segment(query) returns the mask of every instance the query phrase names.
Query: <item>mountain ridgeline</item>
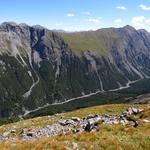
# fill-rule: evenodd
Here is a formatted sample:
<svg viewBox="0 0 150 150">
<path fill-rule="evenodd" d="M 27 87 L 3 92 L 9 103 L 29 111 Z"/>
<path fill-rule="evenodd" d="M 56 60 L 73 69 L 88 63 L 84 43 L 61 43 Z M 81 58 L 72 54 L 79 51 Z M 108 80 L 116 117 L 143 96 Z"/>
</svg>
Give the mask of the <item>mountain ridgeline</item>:
<svg viewBox="0 0 150 150">
<path fill-rule="evenodd" d="M 122 28 L 114 28 L 102 29 L 95 31 L 77 32 L 71 33 L 63 32 L 65 33 L 51 31 L 45 28 L 36 26 L 31 27 L 25 24 L 18 24 L 7 22 L 0 24 L 0 102 L 0 117 L 8 117 L 22 114 L 48 104 L 52 104 L 66 101 L 70 99 L 83 96 L 91 93 L 108 91 L 124 87 L 135 81 L 146 78 L 149 78 L 150 74 L 150 33 L 144 30 L 136 30 L 130 26 L 126 26 Z"/>
</svg>

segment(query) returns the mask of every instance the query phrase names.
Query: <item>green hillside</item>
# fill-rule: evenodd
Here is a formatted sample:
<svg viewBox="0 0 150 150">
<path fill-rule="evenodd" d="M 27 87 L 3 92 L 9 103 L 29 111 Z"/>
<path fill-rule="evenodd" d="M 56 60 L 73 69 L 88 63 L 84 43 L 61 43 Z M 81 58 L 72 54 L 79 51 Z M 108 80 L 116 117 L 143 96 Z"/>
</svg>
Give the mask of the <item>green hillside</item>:
<svg viewBox="0 0 150 150">
<path fill-rule="evenodd" d="M 111 28 L 107 30 L 103 29 L 95 31 L 76 32 L 72 33 L 59 33 L 64 39 L 66 43 L 68 43 L 70 48 L 77 54 L 79 54 L 85 51 L 94 51 L 100 54 L 100 55 L 104 55 L 108 53 L 111 48 L 111 47 L 113 44 L 114 43 L 119 42 L 119 40 L 116 33 L 115 33 L 113 29 L 111 29 Z"/>
</svg>

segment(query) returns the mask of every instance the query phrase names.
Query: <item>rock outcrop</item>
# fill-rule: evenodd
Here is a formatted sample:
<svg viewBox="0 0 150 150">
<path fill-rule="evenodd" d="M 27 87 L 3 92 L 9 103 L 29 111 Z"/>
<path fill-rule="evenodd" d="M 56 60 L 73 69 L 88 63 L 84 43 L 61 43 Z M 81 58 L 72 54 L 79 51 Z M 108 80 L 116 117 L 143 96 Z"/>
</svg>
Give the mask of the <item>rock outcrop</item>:
<svg viewBox="0 0 150 150">
<path fill-rule="evenodd" d="M 71 132 L 74 134 L 82 132 L 96 132 L 98 128 L 98 125 L 100 129 L 101 124 L 106 125 L 113 125 L 120 124 L 124 126 L 129 125 L 135 127 L 135 128 L 138 127 L 140 121 L 133 119 L 133 116 L 139 115 L 145 110 L 137 108 L 133 108 L 131 107 L 126 110 L 119 115 L 113 115 L 103 114 L 105 115 L 93 114 L 86 116 L 88 117 L 81 118 L 77 117 L 73 117 L 69 119 L 65 120 L 66 119 L 60 119 L 57 123 L 50 125 L 49 125 L 42 127 L 36 127 L 31 130 L 23 129 L 18 138 L 20 138 L 23 140 L 30 140 L 36 138 L 50 137 L 51 136 L 63 135 L 67 134 Z M 16 131 L 15 130 L 11 130 L 11 131 L 4 132 L 2 136 L 0 136 L 0 141 L 6 140 L 15 140 L 15 137 L 14 139 L 6 137 L 10 134 L 8 133 L 14 133 L 14 135 Z M 143 120 L 145 122 L 149 122 L 144 120 Z"/>
</svg>

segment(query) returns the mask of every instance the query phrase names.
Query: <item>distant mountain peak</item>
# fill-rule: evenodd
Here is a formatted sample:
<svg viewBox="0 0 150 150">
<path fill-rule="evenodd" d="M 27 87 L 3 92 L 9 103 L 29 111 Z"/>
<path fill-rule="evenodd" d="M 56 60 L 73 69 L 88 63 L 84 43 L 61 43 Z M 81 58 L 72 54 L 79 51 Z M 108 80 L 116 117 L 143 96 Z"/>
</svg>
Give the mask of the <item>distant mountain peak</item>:
<svg viewBox="0 0 150 150">
<path fill-rule="evenodd" d="M 127 25 L 123 27 L 123 29 L 130 30 L 137 30 L 135 28 L 129 25 Z"/>
<path fill-rule="evenodd" d="M 40 25 L 33 25 L 32 27 L 36 29 L 46 29 L 46 28 Z"/>
<path fill-rule="evenodd" d="M 4 22 L 0 25 L 9 25 L 15 26 L 19 25 L 15 22 L 10 22 L 12 21 L 8 22 Z"/>
<path fill-rule="evenodd" d="M 24 23 L 20 23 L 19 26 L 24 26 L 22 27 L 26 26 L 30 26 L 28 24 Z"/>
<path fill-rule="evenodd" d="M 62 33 L 68 32 L 62 29 L 55 29 L 52 31 L 57 32 L 61 32 L 59 33 L 63 32 Z"/>
</svg>

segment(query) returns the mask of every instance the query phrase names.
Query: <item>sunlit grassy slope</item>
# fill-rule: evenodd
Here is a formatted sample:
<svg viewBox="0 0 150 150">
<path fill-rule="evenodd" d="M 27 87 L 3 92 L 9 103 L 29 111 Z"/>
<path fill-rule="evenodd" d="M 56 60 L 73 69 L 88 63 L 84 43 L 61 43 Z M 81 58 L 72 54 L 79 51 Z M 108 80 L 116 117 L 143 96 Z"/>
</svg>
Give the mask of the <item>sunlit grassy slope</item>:
<svg viewBox="0 0 150 150">
<path fill-rule="evenodd" d="M 83 32 L 65 33 L 59 33 L 69 45 L 69 46 L 76 54 L 80 54 L 85 51 L 96 51 L 98 54 L 103 55 L 107 54 L 111 48 L 114 43 L 116 44 L 120 41 L 117 34 L 116 34 L 112 28 L 111 28 L 107 30 L 103 29 L 96 31 L 87 31 Z"/>
<path fill-rule="evenodd" d="M 44 138 L 38 140 L 26 141 L 17 140 L 16 142 L 11 142 L 5 141 L 7 142 L 0 143 L 0 150 L 7 149 L 16 149 L 20 150 L 33 149 L 39 149 L 37 150 L 44 149 L 60 150 L 75 149 L 89 149 L 94 150 L 107 149 L 120 150 L 118 149 L 129 150 L 144 150 L 142 149 L 148 150 L 150 147 L 150 123 L 144 123 L 140 118 L 140 124 L 138 128 L 134 128 L 130 126 L 114 125 L 107 126 L 105 125 L 100 125 L 98 131 L 90 133 L 85 132 L 77 134 L 70 133 L 67 135 L 63 135 L 54 137 Z M 118 104 L 113 105 L 104 105 L 93 107 L 86 108 L 66 113 L 60 114 L 55 115 L 51 117 L 40 117 L 32 119 L 24 120 L 16 123 L 0 126 L 0 134 L 7 131 L 11 130 L 15 128 L 17 131 L 17 135 L 19 134 L 23 128 L 31 129 L 38 126 L 44 126 L 50 124 L 56 123 L 62 116 L 65 118 L 69 118 L 73 116 L 77 116 L 82 117 L 92 114 L 119 114 L 127 108 L 131 106 L 135 107 L 144 108 L 145 110 L 142 114 L 146 116 L 146 119 L 150 119 L 150 110 L 147 105 L 138 105 Z M 8 135 L 11 136 L 16 136 L 16 135 Z"/>
</svg>

